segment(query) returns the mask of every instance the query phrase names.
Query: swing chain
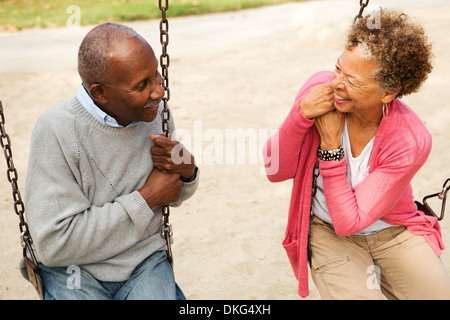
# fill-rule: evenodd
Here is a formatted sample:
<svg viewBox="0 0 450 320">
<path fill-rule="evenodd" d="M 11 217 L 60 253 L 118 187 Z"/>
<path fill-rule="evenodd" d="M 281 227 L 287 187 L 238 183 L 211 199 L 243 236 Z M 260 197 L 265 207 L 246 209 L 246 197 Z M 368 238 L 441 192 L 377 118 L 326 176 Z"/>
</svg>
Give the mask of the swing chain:
<svg viewBox="0 0 450 320">
<path fill-rule="evenodd" d="M 7 177 L 9 182 L 11 183 L 14 203 L 14 209 L 20 220 L 19 224 L 21 245 L 23 248 L 23 257 L 27 275 L 29 280 L 35 288 L 40 299 L 44 298 L 42 282 L 38 273 L 38 265 L 36 257 L 31 246 L 33 242 L 29 230 L 28 225 L 25 221 L 24 215 L 25 209 L 19 189 L 17 181 L 18 181 L 18 174 L 13 162 L 12 156 L 11 141 L 9 136 L 6 132 L 5 125 L 5 120 L 2 103 L 0 99 L 0 144 L 3 149 L 7 165 Z M 31 261 L 27 255 L 28 251 Z"/>
<path fill-rule="evenodd" d="M 361 18 L 363 17 L 362 15 L 365 8 L 369 4 L 369 0 L 360 0 L 360 10 L 357 16 L 355 16 L 354 21 L 355 23 L 356 21 L 356 20 Z"/>
<path fill-rule="evenodd" d="M 165 4 L 163 5 L 161 0 L 159 0 L 159 7 L 161 11 L 162 16 L 160 23 L 160 42 L 162 46 L 162 53 L 160 57 L 161 73 L 163 82 L 162 86 L 165 92 L 165 96 L 163 98 L 164 106 L 163 119 L 162 117 L 163 132 L 167 138 L 170 130 L 170 115 L 167 104 L 170 98 L 170 94 L 168 73 L 168 69 L 170 62 L 170 58 L 167 52 L 167 46 L 169 42 L 169 33 L 168 35 L 169 28 L 168 21 L 166 17 L 166 12 L 168 8 L 169 4 L 168 0 L 165 0 Z"/>
<path fill-rule="evenodd" d="M 436 193 L 428 195 L 423 198 L 422 205 L 420 202 L 416 202 L 419 206 L 418 205 L 419 210 L 423 211 L 425 214 L 437 217 L 439 221 L 443 219 L 445 211 L 446 202 L 447 196 L 447 194 L 450 189 L 450 178 L 448 178 L 444 183 L 441 192 Z M 440 200 L 442 200 L 441 209 L 440 215 L 438 216 L 430 206 L 428 203 L 428 199 L 436 197 Z"/>
<path fill-rule="evenodd" d="M 13 162 L 11 145 L 11 141 L 9 136 L 6 132 L 5 127 L 5 119 L 4 115 L 2 102 L 0 100 L 0 129 L 1 137 L 0 144 L 3 149 L 7 165 L 7 176 L 8 180 L 11 184 L 14 203 L 14 209 L 20 220 L 19 225 L 21 241 L 21 246 L 25 248 L 32 244 L 32 239 L 31 239 L 27 223 L 25 222 L 24 215 L 24 206 L 17 182 L 18 180 L 18 174 Z"/>
<path fill-rule="evenodd" d="M 446 180 L 443 186 L 442 191 L 438 194 L 438 198 L 441 200 L 444 200 L 446 198 L 447 194 L 447 193 L 450 189 L 450 178 Z"/>
<path fill-rule="evenodd" d="M 170 113 L 168 107 L 168 101 L 170 98 L 170 94 L 168 73 L 168 69 L 170 62 L 170 58 L 167 52 L 167 47 L 169 40 L 168 32 L 169 28 L 168 21 L 166 17 L 166 11 L 168 10 L 169 2 L 168 0 L 163 1 L 159 0 L 158 3 L 161 11 L 160 30 L 160 42 L 162 46 L 162 52 L 160 59 L 162 82 L 162 86 L 164 90 L 164 96 L 162 99 L 164 106 L 162 117 L 162 126 L 163 134 L 167 137 L 169 136 L 170 128 Z M 165 238 L 167 246 L 167 257 L 169 262 L 173 265 L 173 257 L 171 247 L 172 227 L 169 221 L 170 210 L 168 205 L 162 206 L 162 227 L 161 234 L 163 238 Z"/>
</svg>

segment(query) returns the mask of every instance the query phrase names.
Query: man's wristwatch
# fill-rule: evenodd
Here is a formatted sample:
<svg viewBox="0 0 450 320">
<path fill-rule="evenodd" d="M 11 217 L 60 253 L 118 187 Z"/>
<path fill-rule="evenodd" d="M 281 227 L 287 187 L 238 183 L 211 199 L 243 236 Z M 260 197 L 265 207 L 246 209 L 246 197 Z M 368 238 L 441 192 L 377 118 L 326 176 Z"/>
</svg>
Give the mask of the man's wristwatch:
<svg viewBox="0 0 450 320">
<path fill-rule="evenodd" d="M 183 182 L 188 183 L 194 181 L 197 175 L 198 168 L 199 167 L 195 166 L 194 171 L 191 177 L 184 179 L 180 176 L 180 178 Z"/>
<path fill-rule="evenodd" d="M 344 150 L 342 146 L 339 147 L 339 148 L 331 150 L 322 150 L 321 151 L 320 146 L 317 151 L 317 155 L 320 160 L 329 161 L 340 161 L 343 157 L 344 159 Z"/>
</svg>

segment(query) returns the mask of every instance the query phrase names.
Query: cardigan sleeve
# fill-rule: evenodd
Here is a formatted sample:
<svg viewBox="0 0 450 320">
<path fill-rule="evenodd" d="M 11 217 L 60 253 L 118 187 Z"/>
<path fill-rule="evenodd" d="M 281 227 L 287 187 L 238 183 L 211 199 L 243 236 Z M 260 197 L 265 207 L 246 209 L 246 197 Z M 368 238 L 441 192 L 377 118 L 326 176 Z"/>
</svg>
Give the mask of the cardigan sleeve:
<svg viewBox="0 0 450 320">
<path fill-rule="evenodd" d="M 293 178 L 296 174 L 297 166 L 304 139 L 308 131 L 314 122 L 314 120 L 309 120 L 303 117 L 300 110 L 294 105 L 285 121 L 275 133 L 269 139 L 266 143 L 263 150 L 263 154 L 265 161 L 265 168 L 268 179 L 272 182 L 278 182 Z"/>
<path fill-rule="evenodd" d="M 431 136 L 422 124 L 417 122 L 415 118 L 409 118 L 402 123 L 386 124 L 377 130 L 384 132 L 376 140 L 372 152 L 370 174 L 352 190 L 346 178 L 346 160 L 336 161 L 319 161 L 320 171 L 323 178 L 325 197 L 330 215 L 337 234 L 343 236 L 354 234 L 364 229 L 390 212 L 396 205 L 409 185 L 413 177 L 425 162 L 431 150 Z M 398 126 L 396 130 L 387 132 L 388 127 L 394 127 Z"/>
</svg>

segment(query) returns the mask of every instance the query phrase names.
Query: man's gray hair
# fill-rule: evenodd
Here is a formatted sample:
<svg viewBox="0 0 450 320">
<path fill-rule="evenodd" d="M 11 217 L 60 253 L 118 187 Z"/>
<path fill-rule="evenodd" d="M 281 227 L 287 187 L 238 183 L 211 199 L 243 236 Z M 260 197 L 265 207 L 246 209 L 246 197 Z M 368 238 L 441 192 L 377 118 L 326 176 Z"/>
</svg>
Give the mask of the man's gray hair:
<svg viewBox="0 0 450 320">
<path fill-rule="evenodd" d="M 112 82 L 112 75 L 110 61 L 110 56 L 115 44 L 129 38 L 140 37 L 138 33 L 131 28 L 122 24 L 112 23 L 104 23 L 92 29 L 84 38 L 79 48 L 78 57 L 78 72 L 84 84 L 87 88 L 96 83 L 108 85 Z"/>
</svg>

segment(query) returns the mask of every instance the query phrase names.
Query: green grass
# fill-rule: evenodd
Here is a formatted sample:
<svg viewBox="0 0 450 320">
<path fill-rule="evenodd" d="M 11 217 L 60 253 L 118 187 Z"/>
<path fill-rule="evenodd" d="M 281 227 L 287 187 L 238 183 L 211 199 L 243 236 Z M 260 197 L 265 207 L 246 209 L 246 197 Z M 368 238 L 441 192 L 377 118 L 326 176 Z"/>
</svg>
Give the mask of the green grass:
<svg viewBox="0 0 450 320">
<path fill-rule="evenodd" d="M 159 19 L 161 14 L 158 5 L 158 0 L 39 0 L 0 0 L 0 29 L 11 30 L 19 30 L 36 27 L 46 28 L 51 27 L 59 27 L 72 24 L 89 25 L 107 21 L 118 22 L 153 19 Z M 244 9 L 289 2 L 295 2 L 287 0 L 169 0 L 169 8 L 167 12 L 167 17 L 203 14 Z M 79 16 L 76 11 L 69 10 L 72 5 L 76 5 L 75 10 L 79 10 Z"/>
</svg>

